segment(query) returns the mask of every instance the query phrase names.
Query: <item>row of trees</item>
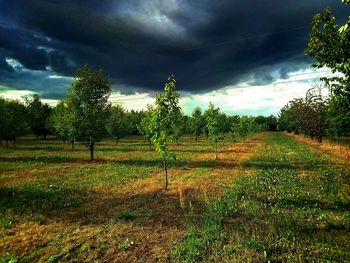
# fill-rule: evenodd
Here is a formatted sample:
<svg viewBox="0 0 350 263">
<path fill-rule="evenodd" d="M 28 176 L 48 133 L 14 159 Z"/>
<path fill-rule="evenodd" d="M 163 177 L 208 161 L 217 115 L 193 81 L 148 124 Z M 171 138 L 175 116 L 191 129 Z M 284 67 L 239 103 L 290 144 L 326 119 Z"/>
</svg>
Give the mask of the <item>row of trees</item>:
<svg viewBox="0 0 350 263">
<path fill-rule="evenodd" d="M 339 73 L 334 77 L 325 77 L 321 78 L 322 84 L 317 85 L 308 92 L 304 98 L 295 99 L 289 102 L 280 112 L 280 127 L 297 133 L 302 132 L 310 135 L 311 138 L 316 137 L 321 143 L 324 133 L 337 139 L 341 136 L 350 136 L 350 15 L 346 22 L 342 25 L 338 25 L 335 16 L 330 8 L 326 8 L 322 13 L 317 14 L 313 17 L 312 28 L 308 45 L 305 51 L 306 55 L 312 56 L 315 60 L 313 67 L 318 68 L 326 67 L 332 70 L 333 73 Z M 321 95 L 320 88 L 323 87 L 328 88 L 329 92 L 328 98 L 324 99 Z M 342 0 L 343 4 L 350 5 L 350 0 Z"/>
<path fill-rule="evenodd" d="M 147 111 L 127 111 L 118 105 L 114 106 L 110 105 L 108 101 L 110 82 L 102 72 L 93 72 L 88 66 L 77 71 L 74 83 L 68 93 L 67 97 L 61 101 L 53 108 L 42 102 L 38 95 L 25 99 L 25 104 L 12 100 L 7 100 L 0 97 L 0 126 L 0 140 L 15 142 L 17 137 L 31 133 L 41 138 L 45 138 L 50 134 L 55 135 L 65 143 L 70 142 L 73 150 L 75 141 L 81 141 L 81 136 L 78 131 L 90 129 L 100 136 L 89 134 L 98 137 L 104 137 L 109 136 L 114 138 L 117 146 L 120 139 L 129 135 L 142 134 L 149 143 L 151 148 L 152 142 L 152 134 L 149 124 L 156 107 L 149 105 Z M 231 134 L 233 140 L 253 132 L 263 130 L 276 130 L 278 120 L 273 116 L 266 117 L 262 116 L 255 117 L 241 116 L 229 116 L 218 110 L 215 114 L 217 121 L 217 129 L 221 138 L 226 134 Z M 201 135 L 209 138 L 210 131 L 207 124 L 212 112 L 212 106 L 203 112 L 199 107 L 194 109 L 191 116 L 184 115 L 181 110 L 173 117 L 171 126 L 174 140 L 177 144 L 183 134 L 191 134 L 196 142 Z M 105 86 L 106 97 L 98 99 L 92 99 L 96 94 L 101 93 L 104 89 L 95 90 L 90 87 L 82 90 L 89 83 L 96 78 L 95 82 Z M 92 108 L 93 112 L 87 112 L 84 108 Z M 93 145 L 89 143 L 89 149 L 93 150 Z M 104 106 L 98 106 L 98 102 L 104 104 Z"/>
<path fill-rule="evenodd" d="M 226 134 L 231 134 L 233 141 L 240 137 L 244 137 L 254 132 L 266 130 L 272 131 L 276 131 L 278 122 L 276 117 L 272 115 L 267 117 L 263 116 L 251 117 L 253 116 L 240 116 L 236 115 L 232 116 L 228 116 L 218 109 L 215 115 L 217 119 L 217 131 L 223 136 Z M 177 144 L 180 138 L 184 134 L 191 134 L 197 143 L 199 137 L 203 135 L 207 138 L 209 137 L 208 118 L 210 118 L 213 110 L 214 105 L 210 104 L 207 110 L 203 112 L 200 107 L 196 107 L 190 116 L 183 115 L 181 111 L 180 112 L 176 119 L 174 127 L 174 137 Z M 139 133 L 143 135 L 148 142 L 152 145 L 151 140 L 152 134 L 149 128 L 149 124 L 154 108 L 152 105 L 148 105 L 147 111 L 143 112 L 143 116 L 140 123 L 137 126 Z"/>
<path fill-rule="evenodd" d="M 327 88 L 320 83 L 309 90 L 306 94 L 304 98 L 296 98 L 290 101 L 280 110 L 279 117 L 279 129 L 298 134 L 300 133 L 309 135 L 311 139 L 317 138 L 318 142 L 322 142 L 324 136 L 326 135 L 337 140 L 342 136 L 350 136 L 350 107 L 348 111 L 344 111 L 344 107 L 339 108 L 339 98 L 331 94 L 330 96 L 323 96 L 321 91 Z"/>
<path fill-rule="evenodd" d="M 332 119 L 332 115 L 328 114 L 328 106 L 327 101 L 322 94 L 323 85 L 316 85 L 309 90 L 306 94 L 304 98 L 297 98 L 292 100 L 286 105 L 281 109 L 279 117 L 279 128 L 286 130 L 289 132 L 293 131 L 297 134 L 302 133 L 309 135 L 311 139 L 317 138 L 317 140 L 321 143 L 326 131 L 327 123 Z"/>
<path fill-rule="evenodd" d="M 74 141 L 82 142 L 89 150 L 91 162 L 93 160 L 96 143 L 108 134 L 114 138 L 117 144 L 120 139 L 127 135 L 137 132 L 141 133 L 149 143 L 154 145 L 156 150 L 162 158 L 166 177 L 166 188 L 168 184 L 167 173 L 169 159 L 176 159 L 175 154 L 170 151 L 168 147 L 169 143 L 178 142 L 183 133 L 191 133 L 196 141 L 204 133 L 215 150 L 217 159 L 218 143 L 223 139 L 225 134 L 230 133 L 235 140 L 240 136 L 245 136 L 252 132 L 269 129 L 276 129 L 276 118 L 272 116 L 268 117 L 227 116 L 210 103 L 208 109 L 203 114 L 200 108 L 196 108 L 190 117 L 184 115 L 179 105 L 179 93 L 175 91 L 176 82 L 174 76 L 170 76 L 164 87 L 164 92 L 157 94 L 155 105 L 149 105 L 146 112 L 128 112 L 119 106 L 112 106 L 108 100 L 111 92 L 111 82 L 102 71 L 92 71 L 88 65 L 77 70 L 73 83 L 64 99 L 59 102 L 56 107 L 52 109 L 48 105 L 41 102 L 40 98 L 36 95 L 26 100 L 24 105 L 16 101 L 0 99 L 1 123 L 0 135 L 2 140 L 14 140 L 19 136 L 32 132 L 37 136 L 45 138 L 51 132 L 64 141 L 70 141 L 74 150 Z"/>
<path fill-rule="evenodd" d="M 18 101 L 14 100 L 7 100 L 1 97 L 0 98 L 0 140 L 5 140 L 7 146 L 9 142 L 15 143 L 17 137 L 22 136 L 31 132 L 36 135 L 45 138 L 50 132 L 50 122 L 49 120 L 52 113 L 52 108 L 48 107 L 50 106 L 42 103 L 38 95 L 34 95 L 31 99 L 26 99 L 24 105 Z"/>
</svg>

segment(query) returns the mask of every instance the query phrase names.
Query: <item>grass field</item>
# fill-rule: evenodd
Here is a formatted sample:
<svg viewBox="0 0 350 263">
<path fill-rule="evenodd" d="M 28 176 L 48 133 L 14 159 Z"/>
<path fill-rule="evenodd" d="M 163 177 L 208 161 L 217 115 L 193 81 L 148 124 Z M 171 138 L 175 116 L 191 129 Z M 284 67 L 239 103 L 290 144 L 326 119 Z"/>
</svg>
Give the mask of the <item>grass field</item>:
<svg viewBox="0 0 350 263">
<path fill-rule="evenodd" d="M 88 162 L 89 152 L 78 144 L 74 151 L 59 141 L 51 140 L 20 139 L 15 147 L 0 149 L 0 262 L 110 262 L 314 262 L 337 262 L 350 261 L 350 172 L 347 146 L 338 146 L 328 142 L 320 145 L 302 137 L 280 133 L 267 132 L 253 135 L 236 143 L 225 141 L 220 146 L 219 160 L 215 162 L 215 154 L 204 138 L 195 143 L 190 137 L 183 138 L 178 145 L 172 145 L 171 149 L 177 154 L 177 160 L 172 162 L 169 172 L 170 184 L 168 191 L 164 191 L 164 177 L 161 160 L 141 137 L 131 137 L 121 141 L 117 147 L 111 139 L 97 145 L 96 162 Z"/>
</svg>

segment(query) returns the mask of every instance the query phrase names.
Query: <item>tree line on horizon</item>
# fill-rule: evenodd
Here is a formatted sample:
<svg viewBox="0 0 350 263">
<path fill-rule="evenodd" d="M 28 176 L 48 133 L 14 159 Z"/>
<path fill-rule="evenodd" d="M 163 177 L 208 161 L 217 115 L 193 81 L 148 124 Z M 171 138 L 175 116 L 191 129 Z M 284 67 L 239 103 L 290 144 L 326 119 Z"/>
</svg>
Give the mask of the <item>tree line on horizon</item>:
<svg viewBox="0 0 350 263">
<path fill-rule="evenodd" d="M 111 81 L 107 78 L 102 70 L 95 71 L 86 65 L 76 71 L 73 82 L 66 97 L 53 108 L 41 102 L 39 95 L 34 95 L 32 99 L 26 98 L 25 105 L 17 101 L 0 98 L 0 139 L 6 141 L 6 148 L 9 141 L 16 142 L 16 138 L 27 134 L 31 132 L 37 136 L 46 139 L 47 135 L 51 133 L 61 140 L 70 142 L 74 151 L 74 142 L 79 142 L 86 146 L 90 153 L 90 160 L 94 161 L 94 151 L 97 143 L 107 136 L 112 137 L 116 140 L 116 146 L 121 138 L 137 132 L 143 135 L 150 145 L 154 145 L 156 151 L 162 159 L 165 173 L 165 190 L 168 186 L 168 170 L 169 160 L 176 160 L 176 155 L 168 149 L 170 143 L 179 143 L 179 140 L 184 133 L 192 134 L 196 142 L 201 134 L 205 134 L 209 143 L 215 150 L 215 162 L 218 158 L 218 145 L 228 132 L 234 141 L 239 137 L 244 137 L 252 133 L 265 130 L 277 130 L 277 118 L 273 116 L 266 117 L 262 116 L 255 117 L 243 116 L 228 116 L 210 102 L 207 110 L 203 112 L 199 107 L 195 108 L 191 116 L 184 115 L 179 104 L 180 94 L 175 90 L 176 82 L 174 76 L 170 76 L 165 84 L 163 93 L 157 93 L 154 105 L 148 105 L 147 111 L 143 112 L 132 111 L 128 112 L 120 106 L 113 106 L 108 100 L 111 93 Z"/>
<path fill-rule="evenodd" d="M 10 143 L 15 144 L 16 138 L 27 135 L 32 134 L 38 138 L 45 139 L 51 134 L 65 143 L 70 142 L 74 150 L 74 142 L 83 142 L 85 135 L 79 134 L 79 130 L 86 130 L 91 133 L 88 137 L 96 137 L 95 143 L 105 137 L 114 138 L 117 146 L 119 140 L 127 136 L 140 134 L 152 145 L 152 134 L 149 123 L 155 109 L 154 105 L 149 104 L 146 111 L 125 110 L 121 105 L 112 105 L 108 100 L 111 89 L 109 80 L 102 71 L 94 71 L 87 65 L 78 70 L 73 83 L 66 97 L 60 101 L 54 108 L 43 102 L 37 93 L 30 97 L 26 97 L 24 103 L 17 100 L 7 99 L 0 97 L 0 140 L 5 141 L 6 146 Z M 207 118 L 212 117 L 209 113 L 214 112 L 218 133 L 223 135 L 228 134 L 234 140 L 256 131 L 277 130 L 277 119 L 274 115 L 254 117 L 250 116 L 228 115 L 211 105 L 204 111 L 199 107 L 195 107 L 190 116 L 185 115 L 179 107 L 178 114 L 174 115 L 170 125 L 174 141 L 177 145 L 182 135 L 187 134 L 192 135 L 196 143 L 199 137 L 203 135 L 208 138 Z M 92 85 L 88 82 L 97 81 Z"/>
</svg>

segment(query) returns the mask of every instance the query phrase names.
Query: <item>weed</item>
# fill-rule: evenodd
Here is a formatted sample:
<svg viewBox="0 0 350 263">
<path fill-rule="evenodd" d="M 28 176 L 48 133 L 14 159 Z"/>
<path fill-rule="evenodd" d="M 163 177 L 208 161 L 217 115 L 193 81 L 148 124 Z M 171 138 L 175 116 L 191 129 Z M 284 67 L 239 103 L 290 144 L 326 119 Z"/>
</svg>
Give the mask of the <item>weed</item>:
<svg viewBox="0 0 350 263">
<path fill-rule="evenodd" d="M 251 237 L 245 241 L 244 240 L 244 244 L 247 248 L 252 249 L 256 251 L 260 252 L 264 251 L 264 246 L 257 240 L 255 236 L 253 236 Z"/>
<path fill-rule="evenodd" d="M 130 240 L 127 237 L 126 239 L 117 245 L 117 249 L 120 251 L 124 251 L 128 249 L 129 248 L 134 245 L 134 242 Z"/>
<path fill-rule="evenodd" d="M 136 217 L 136 213 L 130 210 L 126 210 L 122 211 L 119 215 L 118 218 L 122 220 L 134 220 Z"/>
<path fill-rule="evenodd" d="M 40 214 L 35 214 L 33 215 L 32 216 L 32 220 L 35 222 L 37 222 L 41 224 L 45 223 L 47 219 L 46 218 L 44 215 Z"/>
<path fill-rule="evenodd" d="M 11 219 L 12 218 L 9 218 L 6 216 L 1 215 L 0 218 L 0 227 L 4 229 L 6 229 L 10 228 L 13 222 Z"/>
<path fill-rule="evenodd" d="M 19 262 L 19 260 L 15 255 L 13 252 L 9 252 L 4 256 L 0 256 L 0 263 L 15 263 Z"/>
<path fill-rule="evenodd" d="M 194 228 L 190 228 L 187 232 L 183 239 L 181 243 L 176 246 L 175 247 L 173 251 L 172 256 L 175 261 L 191 263 L 192 262 L 197 262 L 201 257 L 203 252 L 204 242 L 203 240 Z"/>
</svg>

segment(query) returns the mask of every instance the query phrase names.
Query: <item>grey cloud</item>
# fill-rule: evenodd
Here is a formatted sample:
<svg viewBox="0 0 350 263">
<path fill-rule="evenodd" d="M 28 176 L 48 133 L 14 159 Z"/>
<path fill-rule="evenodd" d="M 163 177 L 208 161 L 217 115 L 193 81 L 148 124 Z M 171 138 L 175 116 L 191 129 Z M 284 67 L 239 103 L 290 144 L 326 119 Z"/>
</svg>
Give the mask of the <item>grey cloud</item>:
<svg viewBox="0 0 350 263">
<path fill-rule="evenodd" d="M 4 57 L 8 56 L 17 60 L 31 71 L 49 71 L 42 75 L 54 73 L 65 76 L 72 76 L 77 68 L 86 63 L 105 70 L 117 87 L 125 93 L 136 91 L 146 91 L 153 92 L 162 88 L 164 82 L 169 74 L 175 74 L 179 89 L 192 93 L 200 93 L 249 80 L 253 76 L 253 84 L 267 84 L 277 78 L 271 73 L 279 69 L 280 78 L 288 78 L 288 73 L 310 64 L 311 60 L 303 55 L 308 39 L 312 16 L 329 4 L 340 18 L 346 17 L 348 10 L 337 1 L 325 0 L 294 1 L 290 0 L 232 1 L 188 1 L 182 0 L 120 1 L 104 0 L 98 1 L 17 0 L 0 2 L 0 66 L 2 76 L 0 80 L 14 87 L 26 86 L 34 90 L 39 90 L 52 97 L 61 97 L 70 84 L 65 82 L 46 82 L 37 74 L 25 75 L 14 72 L 4 64 Z"/>
</svg>

